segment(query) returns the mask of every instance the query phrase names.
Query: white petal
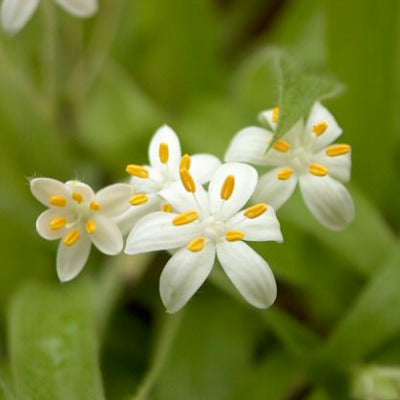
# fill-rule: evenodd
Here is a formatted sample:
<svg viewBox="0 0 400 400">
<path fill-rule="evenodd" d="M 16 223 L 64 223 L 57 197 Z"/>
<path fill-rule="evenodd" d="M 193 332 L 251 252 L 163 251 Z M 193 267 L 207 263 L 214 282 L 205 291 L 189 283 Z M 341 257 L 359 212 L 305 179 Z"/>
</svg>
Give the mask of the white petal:
<svg viewBox="0 0 400 400">
<path fill-rule="evenodd" d="M 215 258 L 215 247 L 211 244 L 207 244 L 200 252 L 192 252 L 185 247 L 177 251 L 168 262 L 162 272 L 160 279 L 160 294 L 164 305 L 169 313 L 174 313 L 181 309 L 194 294 L 204 282 L 210 273 L 214 264 Z"/>
<path fill-rule="evenodd" d="M 283 240 L 279 222 L 276 216 L 274 209 L 270 206 L 268 206 L 267 211 L 255 218 L 247 218 L 244 214 L 246 210 L 241 211 L 227 221 L 225 226 L 227 230 L 239 230 L 245 233 L 243 240 L 248 241 L 273 241 L 282 242 Z"/>
<path fill-rule="evenodd" d="M 99 215 L 94 215 L 93 220 L 96 224 L 96 229 L 94 233 L 89 235 L 93 243 L 101 253 L 108 255 L 117 255 L 122 251 L 123 247 L 123 238 L 121 232 L 115 223 L 109 218 Z"/>
<path fill-rule="evenodd" d="M 350 180 L 351 172 L 351 152 L 342 155 L 331 157 L 326 155 L 325 150 L 314 156 L 312 161 L 316 163 L 321 164 L 328 168 L 330 175 L 335 178 L 343 182 L 347 182 Z"/>
<path fill-rule="evenodd" d="M 39 3 L 39 0 L 3 0 L 1 11 L 2 24 L 4 31 L 11 35 L 18 33 L 23 27 L 31 17 L 35 11 Z"/>
<path fill-rule="evenodd" d="M 266 308 L 272 305 L 276 298 L 277 290 L 275 279 L 269 266 L 265 260 L 251 248 L 246 244 L 240 241 L 234 242 L 228 242 L 224 241 L 217 244 L 217 255 L 222 267 L 231 281 L 242 295 L 249 303 L 258 308 Z"/>
<path fill-rule="evenodd" d="M 221 164 L 220 160 L 216 157 L 212 155 L 208 154 L 197 154 L 192 156 L 191 157 L 191 164 L 190 171 L 192 175 L 196 182 L 203 184 L 209 182 L 213 175 L 216 170 Z"/>
<path fill-rule="evenodd" d="M 60 211 L 56 209 L 50 209 L 43 212 L 38 218 L 36 222 L 36 228 L 39 234 L 45 239 L 50 240 L 58 239 L 64 235 L 66 231 L 66 227 L 59 229 L 55 230 L 50 228 L 50 222 L 55 218 L 63 216 L 67 216 Z"/>
<path fill-rule="evenodd" d="M 157 193 L 163 186 L 166 178 L 160 171 L 155 168 L 150 167 L 145 165 L 149 173 L 149 178 L 141 178 L 132 176 L 130 180 L 130 184 L 132 185 L 135 192 L 138 193 L 144 193 L 148 194 L 149 193 L 153 194 Z"/>
<path fill-rule="evenodd" d="M 66 187 L 64 183 L 54 179 L 48 178 L 35 178 L 30 181 L 30 187 L 33 195 L 43 204 L 49 207 L 51 206 L 49 202 L 50 198 L 54 195 L 70 196 L 70 191 L 68 187 Z"/>
<path fill-rule="evenodd" d="M 236 163 L 227 163 L 218 168 L 210 182 L 209 188 L 210 208 L 212 214 L 220 215 L 223 219 L 227 219 L 241 209 L 247 202 L 256 188 L 258 176 L 257 171 L 252 167 L 246 164 Z M 221 199 L 221 191 L 228 175 L 233 175 L 235 182 L 233 192 L 229 199 L 225 200 Z"/>
<path fill-rule="evenodd" d="M 307 121 L 305 133 L 307 138 L 308 136 L 308 141 L 311 141 L 314 151 L 320 150 L 324 148 L 339 137 L 343 131 L 339 126 L 331 113 L 323 106 L 319 103 L 315 103 L 312 109 L 309 117 Z M 318 124 L 323 122 L 327 123 L 328 126 L 325 132 L 318 137 L 313 131 L 313 127 Z"/>
<path fill-rule="evenodd" d="M 100 213 L 110 217 L 116 217 L 124 213 L 132 207 L 129 201 L 133 193 L 133 189 L 131 185 L 122 183 L 117 183 L 104 188 L 97 192 L 95 196 L 96 201 L 100 204 Z"/>
<path fill-rule="evenodd" d="M 53 0 L 61 6 L 68 12 L 69 12 L 77 17 L 84 18 L 91 17 L 97 12 L 98 8 L 98 4 L 97 0 Z"/>
<path fill-rule="evenodd" d="M 265 125 L 265 124 L 269 126 L 274 132 L 277 124 L 276 122 L 273 122 L 273 109 L 269 109 L 259 113 L 258 118 L 261 123 Z"/>
<path fill-rule="evenodd" d="M 267 165 L 265 155 L 273 135 L 271 132 L 265 129 L 251 126 L 243 129 L 237 133 L 231 142 L 225 156 L 225 161 L 230 162 L 234 161 L 251 163 L 257 165 Z"/>
<path fill-rule="evenodd" d="M 264 202 L 272 206 L 276 210 L 280 208 L 290 197 L 294 191 L 297 183 L 297 177 L 294 173 L 289 179 L 283 180 L 278 179 L 278 173 L 282 168 L 276 168 L 263 175 L 258 182 L 257 188 L 251 202 L 259 203 Z"/>
<path fill-rule="evenodd" d="M 353 201 L 347 189 L 339 182 L 327 175 L 323 177 L 315 176 L 307 173 L 300 177 L 300 187 L 303 197 L 308 208 L 323 225 L 332 230 L 343 230 L 353 219 L 355 214 Z"/>
<path fill-rule="evenodd" d="M 173 219 L 179 214 L 163 212 L 156 212 L 146 216 L 137 222 L 128 236 L 125 251 L 126 254 L 135 254 L 153 251 L 172 249 L 181 247 L 195 238 L 198 231 L 198 221 L 184 225 L 174 226 Z"/>
<path fill-rule="evenodd" d="M 167 167 L 170 176 L 178 176 L 179 172 L 179 166 L 181 159 L 181 152 L 180 143 L 178 138 L 175 132 L 169 127 L 169 126 L 165 125 L 160 128 L 156 132 L 151 140 L 149 148 L 149 158 L 151 166 L 161 171 L 167 171 Z M 169 149 L 169 158 L 167 164 L 163 164 L 160 159 L 159 154 L 159 149 L 161 143 L 167 144 Z"/>
<path fill-rule="evenodd" d="M 69 281 L 76 277 L 81 271 L 85 265 L 87 261 L 90 252 L 91 244 L 90 238 L 88 236 L 84 231 L 81 231 L 81 235 L 78 241 L 74 245 L 70 246 L 66 246 L 61 239 L 58 249 L 57 256 L 57 272 L 59 279 L 63 282 Z"/>
<path fill-rule="evenodd" d="M 82 194 L 83 198 L 83 203 L 90 203 L 94 198 L 94 193 L 91 187 L 88 185 L 82 182 L 75 180 L 70 180 L 72 181 L 68 181 L 64 184 L 74 193 Z"/>
</svg>

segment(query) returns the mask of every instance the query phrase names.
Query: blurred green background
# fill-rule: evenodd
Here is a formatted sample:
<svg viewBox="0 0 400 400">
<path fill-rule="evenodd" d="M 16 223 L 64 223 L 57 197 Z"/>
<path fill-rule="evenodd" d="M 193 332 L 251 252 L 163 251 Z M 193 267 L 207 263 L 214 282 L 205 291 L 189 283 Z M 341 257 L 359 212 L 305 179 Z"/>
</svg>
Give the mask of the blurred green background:
<svg viewBox="0 0 400 400">
<path fill-rule="evenodd" d="M 400 122 L 398 118 L 400 87 L 400 3 L 396 0 L 180 0 L 101 0 L 99 13 L 89 21 L 77 20 L 46 0 L 23 31 L 15 37 L 0 36 L 0 399 L 27 400 L 229 399 L 314 400 L 341 399 L 400 400 Z M 59 284 L 55 271 L 56 243 L 43 240 L 35 232 L 35 219 L 43 209 L 30 194 L 27 177 L 47 176 L 63 180 L 80 178 L 96 188 L 125 179 L 125 164 L 146 162 L 148 139 L 163 122 L 177 130 L 186 152 L 212 152 L 222 157 L 231 137 L 242 127 L 256 124 L 257 112 L 277 104 L 278 83 L 271 67 L 271 48 L 286 50 L 303 72 L 336 76 L 347 88 L 340 96 L 325 101 L 345 132 L 341 140 L 353 146 L 353 176 L 350 189 L 356 201 L 357 220 L 344 232 L 332 233 L 321 227 L 311 216 L 297 193 L 278 213 L 286 243 L 255 246 L 269 262 L 278 280 L 278 300 L 270 310 L 258 311 L 244 304 L 218 269 L 183 311 L 172 317 L 166 315 L 158 296 L 158 277 L 168 255 L 106 258 L 93 250 L 85 270 L 73 283 Z"/>
</svg>

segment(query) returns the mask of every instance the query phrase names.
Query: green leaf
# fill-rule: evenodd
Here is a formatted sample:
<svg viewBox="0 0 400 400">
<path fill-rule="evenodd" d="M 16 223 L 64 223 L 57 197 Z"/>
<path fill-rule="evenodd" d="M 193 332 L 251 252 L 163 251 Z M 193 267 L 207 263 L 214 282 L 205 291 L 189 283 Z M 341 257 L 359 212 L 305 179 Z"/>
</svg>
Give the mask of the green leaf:
<svg viewBox="0 0 400 400">
<path fill-rule="evenodd" d="M 63 286 L 57 284 L 55 287 L 33 284 L 26 285 L 18 292 L 11 305 L 9 325 L 10 354 L 18 398 L 26 400 L 84 400 L 93 399 L 100 400 L 104 398 L 99 369 L 96 338 L 94 326 L 95 292 L 87 282 L 81 281 Z"/>
</svg>

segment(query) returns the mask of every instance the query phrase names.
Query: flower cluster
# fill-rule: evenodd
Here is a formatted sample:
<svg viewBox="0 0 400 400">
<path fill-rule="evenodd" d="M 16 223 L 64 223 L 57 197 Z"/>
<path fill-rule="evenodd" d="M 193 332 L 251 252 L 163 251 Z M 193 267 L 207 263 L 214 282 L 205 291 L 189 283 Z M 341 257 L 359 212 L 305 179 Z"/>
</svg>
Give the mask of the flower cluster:
<svg viewBox="0 0 400 400">
<path fill-rule="evenodd" d="M 258 308 L 267 308 L 275 301 L 277 290 L 274 276 L 267 262 L 245 242 L 250 241 L 283 241 L 279 223 L 275 212 L 292 194 L 298 182 L 307 207 L 322 224 L 333 230 L 344 229 L 354 216 L 354 206 L 348 191 L 340 181 L 348 181 L 350 177 L 350 146 L 346 144 L 330 144 L 342 133 L 333 116 L 318 102 L 312 109 L 306 122 L 300 121 L 285 135 L 271 146 L 279 113 L 278 107 L 261 113 L 259 118 L 268 128 L 248 127 L 240 131 L 233 139 L 229 147 L 223 165 L 215 156 L 207 154 L 182 155 L 179 139 L 171 127 L 163 126 L 154 134 L 149 146 L 149 165 L 129 164 L 125 169 L 131 176 L 130 183 L 117 183 L 94 193 L 90 187 L 78 181 L 61 182 L 47 178 L 31 179 L 31 190 L 35 197 L 49 208 L 40 215 L 36 223 L 38 233 L 47 240 L 60 239 L 57 257 L 57 272 L 61 281 L 68 281 L 77 276 L 87 262 L 92 242 L 103 254 L 114 255 L 123 250 L 123 235 L 127 234 L 125 253 L 130 255 L 165 250 L 173 253 L 160 276 L 160 296 L 168 312 L 174 313 L 183 307 L 208 277 L 217 259 L 232 283 L 249 303 Z M 272 167 L 259 181 L 256 169 L 247 163 Z"/>
</svg>

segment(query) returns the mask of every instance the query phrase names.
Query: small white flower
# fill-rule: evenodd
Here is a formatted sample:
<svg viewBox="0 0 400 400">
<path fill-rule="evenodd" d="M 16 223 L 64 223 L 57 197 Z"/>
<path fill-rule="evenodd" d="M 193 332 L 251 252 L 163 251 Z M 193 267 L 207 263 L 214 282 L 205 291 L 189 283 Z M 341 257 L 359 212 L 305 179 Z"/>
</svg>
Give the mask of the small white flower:
<svg viewBox="0 0 400 400">
<path fill-rule="evenodd" d="M 95 194 L 89 186 L 78 181 L 69 181 L 65 183 L 49 178 L 36 178 L 30 181 L 31 192 L 39 201 L 49 208 L 38 217 L 36 224 L 37 231 L 44 238 L 50 240 L 61 239 L 57 255 L 57 271 L 60 281 L 69 281 L 76 277 L 84 267 L 89 255 L 92 242 L 102 253 L 109 255 L 115 255 L 122 251 L 123 245 L 122 235 L 113 219 L 125 211 L 130 206 L 128 200 L 132 192 L 131 185 L 119 183 L 106 187 Z"/>
<path fill-rule="evenodd" d="M 3 0 L 1 8 L 1 18 L 4 31 L 11 35 L 18 33 L 26 24 L 38 7 L 40 0 Z M 67 11 L 76 16 L 82 18 L 86 18 L 91 16 L 97 12 L 98 6 L 97 0 L 53 0 Z"/>
<path fill-rule="evenodd" d="M 233 139 L 228 149 L 225 157 L 225 161 L 241 161 L 263 166 L 275 167 L 260 178 L 258 186 L 253 201 L 268 201 L 276 209 L 283 205 L 293 193 L 298 181 L 302 195 L 307 206 L 316 218 L 326 227 L 332 230 L 342 230 L 354 219 L 354 206 L 352 198 L 342 182 L 346 182 L 350 179 L 351 159 L 351 147 L 347 144 L 335 144 L 328 146 L 341 135 L 342 131 L 331 114 L 320 103 L 316 103 L 312 109 L 306 124 L 301 120 L 267 152 L 268 146 L 274 135 L 270 130 L 258 127 L 247 127 L 240 131 Z M 260 113 L 260 119 L 268 124 L 274 131 L 279 115 L 279 108 Z"/>
<path fill-rule="evenodd" d="M 220 163 L 219 159 L 213 155 L 205 154 L 200 154 L 194 155 L 190 158 L 186 155 L 182 158 L 180 143 L 176 134 L 169 126 L 165 125 L 158 129 L 150 141 L 149 150 L 149 156 L 150 166 L 128 165 L 126 171 L 132 176 L 131 183 L 136 194 L 131 199 L 132 208 L 118 219 L 118 225 L 124 234 L 129 232 L 137 221 L 142 217 L 150 212 L 162 210 L 169 211 L 172 207 L 158 194 L 180 180 L 179 172 L 181 164 L 186 162 L 190 159 L 190 169 L 195 180 L 202 184 L 209 181 L 214 171 L 219 167 Z"/>
<path fill-rule="evenodd" d="M 136 254 L 150 251 L 178 249 L 165 266 L 160 279 L 160 290 L 161 298 L 168 312 L 173 313 L 182 308 L 203 283 L 212 270 L 216 256 L 229 278 L 246 300 L 254 306 L 260 308 L 269 307 L 275 300 L 277 291 L 274 277 L 268 264 L 250 247 L 242 241 L 282 241 L 280 227 L 273 208 L 263 203 L 241 210 L 255 190 L 258 178 L 256 170 L 247 164 L 230 163 L 219 167 L 211 179 L 208 192 L 194 180 L 188 169 L 184 168 L 180 170 L 182 182 L 176 182 L 159 193 L 173 206 L 174 212 L 156 212 L 146 216 L 137 223 L 128 237 L 125 252 L 129 254 Z"/>
</svg>

